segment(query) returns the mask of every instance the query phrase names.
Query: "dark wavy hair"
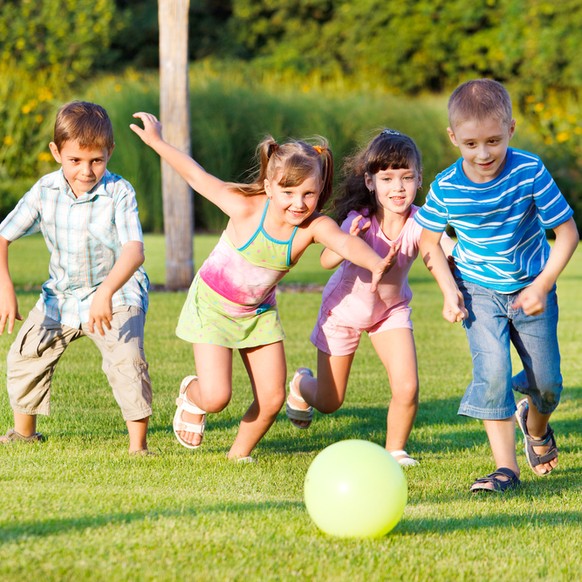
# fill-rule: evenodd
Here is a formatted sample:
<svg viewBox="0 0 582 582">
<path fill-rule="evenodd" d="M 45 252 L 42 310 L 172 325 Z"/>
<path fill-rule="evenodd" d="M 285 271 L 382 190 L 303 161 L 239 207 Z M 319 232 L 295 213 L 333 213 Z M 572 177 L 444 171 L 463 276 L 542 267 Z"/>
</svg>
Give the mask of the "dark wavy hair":
<svg viewBox="0 0 582 582">
<path fill-rule="evenodd" d="M 351 210 L 366 211 L 368 215 L 376 214 L 377 206 L 375 195 L 368 190 L 365 183 L 366 174 L 371 176 L 383 170 L 392 169 L 414 169 L 420 177 L 422 173 L 422 160 L 420 151 L 412 138 L 395 130 L 385 129 L 369 142 L 367 146 L 350 157 L 346 158 L 342 170 L 342 179 L 339 194 L 333 201 L 331 210 L 334 217 L 340 224 Z"/>
</svg>

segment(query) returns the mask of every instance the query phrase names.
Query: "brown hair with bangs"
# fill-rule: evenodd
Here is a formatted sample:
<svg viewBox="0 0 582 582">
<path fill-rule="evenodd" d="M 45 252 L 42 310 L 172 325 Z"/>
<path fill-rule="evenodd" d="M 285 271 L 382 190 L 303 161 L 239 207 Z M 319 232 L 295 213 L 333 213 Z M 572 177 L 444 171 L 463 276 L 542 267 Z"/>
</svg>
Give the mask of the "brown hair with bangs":
<svg viewBox="0 0 582 582">
<path fill-rule="evenodd" d="M 276 180 L 281 187 L 294 187 L 299 185 L 307 178 L 315 173 L 321 177 L 321 190 L 316 207 L 318 211 L 322 209 L 330 198 L 333 190 L 333 155 L 326 140 L 321 137 L 312 138 L 313 144 L 303 140 L 293 140 L 280 144 L 271 136 L 266 136 L 257 147 L 256 156 L 258 162 L 256 171 L 251 183 L 247 184 L 232 183 L 232 187 L 248 195 L 265 194 L 265 179 L 271 181 Z"/>
<path fill-rule="evenodd" d="M 105 109 L 97 104 L 81 101 L 71 101 L 60 108 L 56 117 L 53 140 L 59 151 L 67 141 L 76 141 L 81 149 L 93 148 L 106 149 L 111 152 L 114 146 L 113 129 L 110 119 Z"/>
</svg>

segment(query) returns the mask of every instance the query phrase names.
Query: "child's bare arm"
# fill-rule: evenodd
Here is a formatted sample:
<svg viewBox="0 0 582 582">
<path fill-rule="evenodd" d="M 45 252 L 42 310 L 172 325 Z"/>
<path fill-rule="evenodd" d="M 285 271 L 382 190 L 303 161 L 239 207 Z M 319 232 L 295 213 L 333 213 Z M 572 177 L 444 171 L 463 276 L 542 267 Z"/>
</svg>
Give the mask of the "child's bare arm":
<svg viewBox="0 0 582 582">
<path fill-rule="evenodd" d="M 23 320 L 19 312 L 17 299 L 12 279 L 9 272 L 8 259 L 8 247 L 11 242 L 0 235 L 0 335 L 2 335 L 5 327 L 10 335 L 14 328 L 15 320 Z"/>
<path fill-rule="evenodd" d="M 145 259 L 143 247 L 143 243 L 136 241 L 130 241 L 123 245 L 121 253 L 109 274 L 97 289 L 90 308 L 88 326 L 90 332 L 93 333 L 95 329 L 103 336 L 105 332 L 104 328 L 111 329 L 112 311 L 112 298 L 115 292 L 119 290 L 131 277 L 135 272 L 143 263 Z"/>
<path fill-rule="evenodd" d="M 546 307 L 547 296 L 578 246 L 579 237 L 576 225 L 573 218 L 555 228 L 555 240 L 545 267 L 532 284 L 522 290 L 513 304 L 514 309 L 522 308 L 526 315 L 537 315 L 544 312 Z"/>
<path fill-rule="evenodd" d="M 395 262 L 398 248 L 393 247 L 386 257 L 382 258 L 364 241 L 360 238 L 346 233 L 330 218 L 326 216 L 321 216 L 313 223 L 313 237 L 315 241 L 320 243 L 343 258 L 361 267 L 368 269 L 372 274 L 371 292 L 374 292 L 384 272 L 388 270 Z"/>
<path fill-rule="evenodd" d="M 324 248 L 320 257 L 320 263 L 323 268 L 328 269 L 333 269 L 341 264 L 344 259 L 345 258 L 328 248 Z M 349 235 L 356 236 L 370 228 L 371 223 L 368 219 L 362 226 L 360 223 L 363 218 L 363 215 L 359 215 L 354 218 L 350 227 Z"/>
<path fill-rule="evenodd" d="M 144 127 L 142 128 L 135 124 L 130 124 L 130 128 L 186 181 L 195 191 L 215 204 L 229 216 L 232 214 L 231 209 L 232 204 L 239 201 L 240 197 L 229 188 L 225 182 L 209 173 L 189 155 L 166 142 L 162 136 L 162 125 L 152 113 L 138 112 L 132 116 L 141 120 Z"/>
<path fill-rule="evenodd" d="M 452 274 L 446 257 L 440 244 L 441 237 L 441 233 L 429 231 L 423 228 L 420 241 L 420 253 L 426 266 L 435 278 L 440 288 L 444 298 L 443 316 L 446 320 L 454 323 L 465 319 L 468 315 L 463 298 L 456 284 Z"/>
</svg>

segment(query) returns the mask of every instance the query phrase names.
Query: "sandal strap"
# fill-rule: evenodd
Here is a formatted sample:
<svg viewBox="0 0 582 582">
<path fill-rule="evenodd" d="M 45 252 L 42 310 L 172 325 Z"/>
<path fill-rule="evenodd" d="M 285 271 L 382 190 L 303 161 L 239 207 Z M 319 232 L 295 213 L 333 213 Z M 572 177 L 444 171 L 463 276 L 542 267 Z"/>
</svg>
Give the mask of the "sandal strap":
<svg viewBox="0 0 582 582">
<path fill-rule="evenodd" d="M 205 428 L 205 422 L 199 423 L 192 423 L 181 420 L 176 422 L 174 426 L 175 430 L 179 431 L 183 431 L 191 433 L 203 435 Z"/>
</svg>

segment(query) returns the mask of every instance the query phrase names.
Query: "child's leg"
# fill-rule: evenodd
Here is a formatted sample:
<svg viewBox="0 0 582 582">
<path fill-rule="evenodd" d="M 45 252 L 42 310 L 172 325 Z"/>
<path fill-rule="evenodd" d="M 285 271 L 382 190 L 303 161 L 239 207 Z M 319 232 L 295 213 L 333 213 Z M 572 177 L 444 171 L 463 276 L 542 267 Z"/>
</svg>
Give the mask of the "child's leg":
<svg viewBox="0 0 582 582">
<path fill-rule="evenodd" d="M 134 421 L 126 421 L 130 443 L 129 451 L 132 452 L 147 451 L 147 434 L 149 419 L 149 417 Z"/>
<path fill-rule="evenodd" d="M 27 437 L 33 435 L 36 431 L 36 427 L 37 415 L 19 413 L 14 411 L 14 430 L 22 436 Z"/>
<path fill-rule="evenodd" d="M 14 429 L 20 436 L 29 437 L 35 434 L 38 414 L 48 415 L 50 411 L 50 396 L 51 382 L 55 367 L 70 342 L 81 335 L 79 331 L 65 326 L 47 317 L 39 310 L 34 308 L 23 323 L 11 347 L 7 357 L 7 389 L 14 416 Z"/>
<path fill-rule="evenodd" d="M 539 446 L 533 444 L 532 439 L 542 439 L 548 434 L 550 417 L 558 404 L 562 389 L 562 377 L 560 369 L 560 355 L 557 332 L 558 314 L 557 296 L 554 288 L 548 295 L 545 313 L 534 316 L 527 316 L 519 309 L 513 319 L 512 340 L 525 369 L 513 378 L 514 389 L 525 395 L 528 403 L 526 419 L 526 432 L 535 455 L 542 456 L 552 451 L 552 458 L 546 462 L 533 466 L 529 455 L 528 460 L 533 471 L 539 475 L 544 475 L 552 471 L 558 463 L 555 441 L 551 436 L 551 441 Z"/>
<path fill-rule="evenodd" d="M 412 429 L 418 408 L 418 385 L 417 360 L 414 339 L 412 330 L 404 328 L 387 331 L 369 336 L 373 345 L 386 370 L 391 388 L 392 396 L 388 409 L 387 422 L 386 450 L 397 451 L 405 449 Z"/>
<path fill-rule="evenodd" d="M 216 413 L 224 409 L 230 401 L 232 393 L 232 349 L 217 345 L 209 344 L 193 344 L 193 351 L 197 376 L 189 383 L 185 394 L 188 401 L 206 412 Z M 195 432 L 177 430 L 178 435 L 187 443 L 197 447 L 201 443 L 203 435 Z M 201 425 L 205 415 L 183 411 L 180 419 L 186 423 Z"/>
<path fill-rule="evenodd" d="M 237 436 L 227 456 L 233 459 L 248 457 L 257 444 L 274 422 L 285 400 L 286 363 L 283 342 L 278 342 L 255 348 L 240 350 L 240 354 L 250 378 L 254 399 L 242 419 Z"/>
<path fill-rule="evenodd" d="M 513 416 L 509 418 L 500 420 L 483 420 L 495 463 L 497 469 L 503 467 L 511 469 L 519 478 L 520 472 L 516 456 L 515 427 L 515 420 Z M 492 491 L 494 486 L 491 486 Z"/>
<path fill-rule="evenodd" d="M 115 398 L 121 410 L 128 429 L 130 452 L 147 450 L 146 436 L 149 418 L 152 413 L 152 388 L 143 346 L 145 319 L 145 313 L 140 308 L 127 306 L 114 310 L 111 327 L 103 336 L 98 332 L 90 333 L 86 325 L 82 327 L 83 331 L 96 345 L 102 356 L 102 368 L 107 377 Z"/>
<path fill-rule="evenodd" d="M 289 393 L 288 402 L 294 408 L 300 410 L 307 410 L 310 406 L 325 414 L 333 413 L 340 408 L 344 401 L 350 372 L 354 354 L 343 356 L 333 356 L 318 349 L 317 378 L 306 374 L 301 374 L 296 377 L 292 384 L 293 391 Z M 302 399 L 297 398 L 295 394 L 299 395 Z"/>
</svg>

